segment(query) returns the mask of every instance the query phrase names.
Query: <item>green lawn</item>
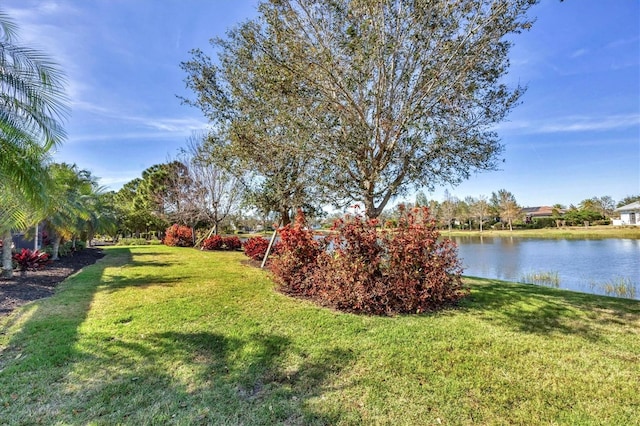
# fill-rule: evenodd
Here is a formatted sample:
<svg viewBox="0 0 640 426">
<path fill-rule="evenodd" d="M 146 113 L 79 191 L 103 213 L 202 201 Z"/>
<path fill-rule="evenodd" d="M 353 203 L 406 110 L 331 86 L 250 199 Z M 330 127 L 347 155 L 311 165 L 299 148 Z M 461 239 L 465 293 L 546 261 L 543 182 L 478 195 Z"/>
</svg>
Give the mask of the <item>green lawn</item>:
<svg viewBox="0 0 640 426">
<path fill-rule="evenodd" d="M 535 229 L 514 229 L 512 232 L 507 229 L 486 229 L 481 233 L 476 230 L 472 231 L 456 230 L 441 230 L 442 236 L 465 236 L 506 237 L 533 238 L 566 239 L 570 239 L 575 238 L 580 239 L 584 238 L 591 239 L 617 238 L 630 239 L 640 239 L 640 226 L 628 226 L 624 227 L 604 226 L 598 226 L 584 227 L 576 226 L 574 227 L 551 228 Z"/>
<path fill-rule="evenodd" d="M 105 259 L 67 280 L 53 297 L 33 303 L 0 320 L 0 424 L 214 424 L 227 425 L 366 424 L 412 425 L 447 424 L 591 424 L 632 425 L 640 422 L 640 302 L 488 280 L 468 279 L 473 294 L 458 309 L 427 315 L 383 318 L 337 313 L 276 293 L 266 272 L 244 265 L 241 253 L 206 252 L 160 246 L 130 248 L 108 248 Z"/>
</svg>

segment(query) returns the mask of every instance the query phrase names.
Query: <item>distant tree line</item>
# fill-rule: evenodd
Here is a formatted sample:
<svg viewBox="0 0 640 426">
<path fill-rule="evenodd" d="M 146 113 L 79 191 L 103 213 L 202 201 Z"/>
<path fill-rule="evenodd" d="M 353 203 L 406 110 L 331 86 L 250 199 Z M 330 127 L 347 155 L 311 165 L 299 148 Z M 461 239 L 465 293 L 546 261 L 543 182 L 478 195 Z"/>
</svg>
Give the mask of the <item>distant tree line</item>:
<svg viewBox="0 0 640 426">
<path fill-rule="evenodd" d="M 450 230 L 454 229 L 473 229 L 482 231 L 488 227 L 497 227 L 501 229 L 554 227 L 561 226 L 582 226 L 586 224 L 597 225 L 610 224 L 612 218 L 616 217 L 615 209 L 636 201 L 640 201 L 640 195 L 628 196 L 616 203 L 611 196 L 594 197 L 581 201 L 577 206 L 572 204 L 568 206 L 558 203 L 551 206 L 551 212 L 549 216 L 528 218 L 522 207 L 517 203 L 515 195 L 505 189 L 492 192 L 490 197 L 483 195 L 477 197 L 467 196 L 462 200 L 446 191 L 442 201 L 428 200 L 424 192 L 418 191 L 414 202 L 402 203 L 404 208 L 408 206 L 427 206 L 441 228 Z M 382 213 L 383 223 L 393 226 L 401 210 L 396 207 Z"/>
</svg>

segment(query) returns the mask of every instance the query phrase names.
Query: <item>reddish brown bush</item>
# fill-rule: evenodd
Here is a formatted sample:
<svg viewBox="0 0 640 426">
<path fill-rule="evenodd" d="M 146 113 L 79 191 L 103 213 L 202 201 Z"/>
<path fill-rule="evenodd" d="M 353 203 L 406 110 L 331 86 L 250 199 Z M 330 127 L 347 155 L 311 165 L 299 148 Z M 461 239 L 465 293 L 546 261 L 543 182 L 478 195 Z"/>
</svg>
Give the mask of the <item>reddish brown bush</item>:
<svg viewBox="0 0 640 426">
<path fill-rule="evenodd" d="M 310 295 L 313 291 L 311 278 L 318 266 L 318 257 L 325 252 L 324 245 L 315 239 L 311 230 L 307 228 L 305 217 L 300 209 L 293 225 L 289 224 L 279 229 L 280 240 L 277 253 L 271 261 L 270 268 L 279 281 L 281 290 L 286 293 L 297 295 Z"/>
<path fill-rule="evenodd" d="M 192 229 L 188 227 L 175 224 L 165 230 L 165 237 L 163 243 L 168 246 L 189 247 L 193 247 L 193 236 Z"/>
<path fill-rule="evenodd" d="M 238 237 L 236 236 L 232 236 L 228 237 L 224 237 L 222 241 L 223 248 L 227 250 L 238 250 L 242 248 L 242 243 Z"/>
<path fill-rule="evenodd" d="M 213 235 L 203 241 L 202 248 L 204 250 L 220 250 L 222 249 L 223 241 L 222 237 L 218 235 Z"/>
<path fill-rule="evenodd" d="M 204 240 L 202 246 L 202 250 L 237 250 L 241 248 L 242 244 L 240 240 L 237 236 L 227 237 L 222 237 L 218 235 L 214 235 Z"/>
<path fill-rule="evenodd" d="M 414 313 L 435 310 L 458 300 L 468 294 L 461 281 L 461 268 L 455 244 L 447 239 L 438 241 L 439 234 L 427 208 L 420 208 L 408 212 L 404 211 L 395 229 L 383 231 L 377 230 L 377 221 L 365 219 L 358 215 L 336 221 L 333 228 L 336 233 L 326 238 L 324 244 L 313 240 L 311 233 L 298 224 L 283 230 L 281 251 L 272 263 L 272 270 L 280 283 L 283 292 L 312 298 L 321 304 L 350 312 L 378 314 Z M 323 249 L 327 246 L 332 247 L 331 252 Z"/>
<path fill-rule="evenodd" d="M 253 237 L 245 241 L 243 245 L 245 254 L 254 260 L 259 261 L 263 260 L 269 244 L 269 240 L 262 237 Z"/>
</svg>

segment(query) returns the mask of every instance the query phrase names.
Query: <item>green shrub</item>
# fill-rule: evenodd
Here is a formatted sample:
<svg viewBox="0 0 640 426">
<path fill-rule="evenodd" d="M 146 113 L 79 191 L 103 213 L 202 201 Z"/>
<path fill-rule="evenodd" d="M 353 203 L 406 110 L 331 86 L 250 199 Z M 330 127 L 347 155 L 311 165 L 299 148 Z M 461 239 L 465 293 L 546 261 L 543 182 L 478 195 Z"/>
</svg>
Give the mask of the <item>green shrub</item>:
<svg viewBox="0 0 640 426">
<path fill-rule="evenodd" d="M 146 245 L 150 244 L 150 242 L 143 238 L 120 238 L 116 244 L 118 246 L 135 246 Z M 157 244 L 161 244 L 162 243 L 158 240 L 157 239 Z"/>
</svg>

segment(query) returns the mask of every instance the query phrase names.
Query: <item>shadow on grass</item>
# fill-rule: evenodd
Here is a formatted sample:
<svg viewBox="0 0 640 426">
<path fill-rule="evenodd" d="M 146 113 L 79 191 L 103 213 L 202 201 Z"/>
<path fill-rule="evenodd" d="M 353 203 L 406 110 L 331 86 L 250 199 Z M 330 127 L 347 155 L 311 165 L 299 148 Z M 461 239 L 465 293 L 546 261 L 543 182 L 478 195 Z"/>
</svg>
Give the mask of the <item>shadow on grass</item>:
<svg viewBox="0 0 640 426">
<path fill-rule="evenodd" d="M 72 346 L 77 342 L 77 329 L 85 320 L 95 293 L 102 282 L 105 268 L 124 266 L 133 259 L 129 248 L 118 248 L 109 250 L 107 255 L 96 263 L 71 276 L 60 285 L 53 297 L 40 300 L 16 312 L 0 329 L 0 334 L 5 334 L 18 323 L 24 322 L 19 332 L 12 337 L 6 349 L 10 352 L 21 351 L 28 353 L 29 357 L 2 372 L 6 375 L 6 371 L 32 369 L 65 363 L 73 352 Z M 4 359 L 0 358 L 0 370 Z M 2 386 L 0 386 L 0 397 L 2 393 Z"/>
<path fill-rule="evenodd" d="M 332 424 L 338 420 L 338 414 L 324 414 L 314 411 L 311 401 L 327 391 L 331 377 L 353 363 L 354 354 L 349 350 L 334 348 L 323 353 L 308 354 L 294 347 L 286 336 L 269 333 L 240 334 L 172 331 L 141 335 L 104 329 L 84 330 L 80 340 L 79 330 L 86 319 L 96 292 L 131 286 L 167 283 L 165 279 L 149 276 L 130 278 L 105 273 L 106 268 L 118 268 L 132 263 L 132 252 L 127 248 L 109 249 L 103 260 L 68 280 L 53 298 L 41 301 L 23 310 L 23 317 L 15 318 L 0 331 L 5 332 L 18 321 L 22 323 L 0 354 L 0 401 L 3 422 L 10 424 L 83 424 L 96 422 L 102 424 Z"/>
<path fill-rule="evenodd" d="M 113 275 L 109 277 L 109 280 L 103 283 L 103 288 L 98 290 L 107 294 L 116 292 L 124 288 L 135 287 L 144 289 L 156 286 L 172 286 L 177 284 L 184 280 L 187 277 L 164 277 L 161 275 L 152 274 L 154 275 L 141 275 L 134 277 L 122 275 Z"/>
<path fill-rule="evenodd" d="M 609 324 L 622 325 L 640 321 L 640 305 L 637 301 L 599 296 L 532 285 L 507 283 L 497 280 L 471 278 L 471 295 L 460 304 L 463 309 L 483 313 L 488 321 L 499 321 L 503 324 L 524 332 L 541 334 L 558 333 L 570 335 L 577 335 L 589 340 L 599 340 L 602 336 L 602 327 Z"/>
<path fill-rule="evenodd" d="M 187 424 L 332 424 L 339 418 L 315 412 L 308 405 L 309 400 L 320 396 L 327 388 L 330 376 L 338 373 L 353 362 L 352 351 L 335 348 L 322 354 L 313 356 L 303 353 L 296 353 L 287 337 L 275 334 L 256 333 L 245 337 L 232 337 L 215 333 L 198 332 L 194 333 L 165 332 L 144 336 L 136 341 L 114 339 L 107 336 L 97 340 L 86 355 L 93 366 L 101 366 L 97 375 L 92 375 L 80 392 L 67 393 L 63 398 L 72 402 L 69 411 L 84 413 L 78 420 L 89 421 L 96 419 L 109 423 L 133 422 L 150 423 L 170 421 Z M 292 364 L 288 362 L 293 354 L 298 361 Z"/>
</svg>

